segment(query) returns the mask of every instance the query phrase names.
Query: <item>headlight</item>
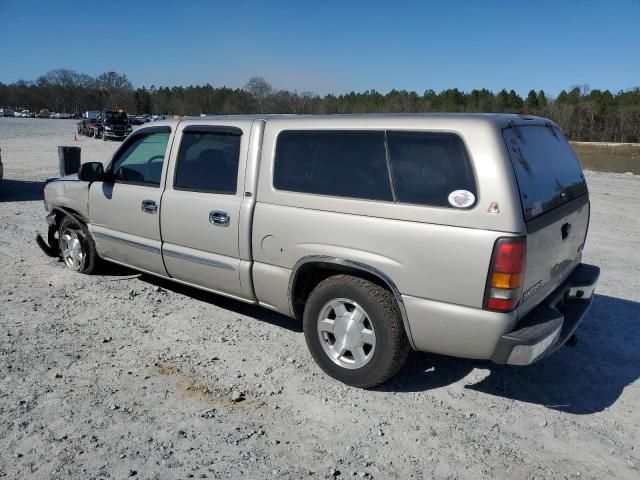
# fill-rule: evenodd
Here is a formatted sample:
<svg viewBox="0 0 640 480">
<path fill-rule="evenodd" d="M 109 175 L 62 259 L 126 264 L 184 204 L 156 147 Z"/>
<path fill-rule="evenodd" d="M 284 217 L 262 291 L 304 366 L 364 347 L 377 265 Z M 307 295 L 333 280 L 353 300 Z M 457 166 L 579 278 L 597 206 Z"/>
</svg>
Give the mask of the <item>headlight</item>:
<svg viewBox="0 0 640 480">
<path fill-rule="evenodd" d="M 112 127 L 106 126 L 104 127 L 106 131 L 110 131 L 113 129 L 111 128 Z"/>
</svg>

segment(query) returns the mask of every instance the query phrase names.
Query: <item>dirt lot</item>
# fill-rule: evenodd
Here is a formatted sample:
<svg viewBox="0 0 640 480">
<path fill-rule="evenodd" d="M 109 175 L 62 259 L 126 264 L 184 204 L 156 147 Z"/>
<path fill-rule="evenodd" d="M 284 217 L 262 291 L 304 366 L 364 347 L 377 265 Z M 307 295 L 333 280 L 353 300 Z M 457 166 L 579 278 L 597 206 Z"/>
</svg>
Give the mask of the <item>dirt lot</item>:
<svg viewBox="0 0 640 480">
<path fill-rule="evenodd" d="M 56 174 L 56 145 L 73 144 L 73 121 L 0 118 L 0 144 L 6 179 L 0 186 L 0 477 L 61 479 L 72 478 L 357 478 L 518 479 L 640 479 L 640 214 L 640 176 L 588 173 L 594 211 L 584 260 L 601 266 L 603 271 L 593 308 L 579 332 L 579 344 L 529 368 L 499 367 L 490 363 L 414 353 L 396 379 L 373 392 L 349 388 L 323 375 L 308 355 L 299 324 L 274 313 L 115 268 L 95 277 L 67 272 L 60 263 L 43 255 L 33 240 L 34 231 L 45 229 L 41 179 Z M 83 160 L 105 160 L 119 143 L 82 139 Z M 232 392 L 243 393 L 244 401 L 232 402 Z"/>
</svg>

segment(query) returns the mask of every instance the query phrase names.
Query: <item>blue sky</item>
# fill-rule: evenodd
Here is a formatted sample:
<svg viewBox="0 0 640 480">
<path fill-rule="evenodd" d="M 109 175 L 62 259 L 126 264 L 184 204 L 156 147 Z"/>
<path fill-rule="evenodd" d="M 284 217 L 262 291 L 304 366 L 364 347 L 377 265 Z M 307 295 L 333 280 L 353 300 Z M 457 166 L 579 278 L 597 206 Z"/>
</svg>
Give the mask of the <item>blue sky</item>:
<svg viewBox="0 0 640 480">
<path fill-rule="evenodd" d="M 8 83 L 22 79 L 31 80 L 54 68 L 67 68 L 95 76 L 110 69 L 127 75 L 135 86 L 205 84 L 242 87 L 251 76 L 263 76 L 276 88 L 320 93 L 377 90 L 384 93 L 393 88 L 422 92 L 426 89 L 512 88 L 524 95 L 531 88 L 554 94 L 577 83 L 615 91 L 640 85 L 640 0 L 580 1 L 533 1 L 505 0 L 420 2 L 382 1 L 229 1 L 54 1 L 0 0 L 0 82 Z"/>
</svg>

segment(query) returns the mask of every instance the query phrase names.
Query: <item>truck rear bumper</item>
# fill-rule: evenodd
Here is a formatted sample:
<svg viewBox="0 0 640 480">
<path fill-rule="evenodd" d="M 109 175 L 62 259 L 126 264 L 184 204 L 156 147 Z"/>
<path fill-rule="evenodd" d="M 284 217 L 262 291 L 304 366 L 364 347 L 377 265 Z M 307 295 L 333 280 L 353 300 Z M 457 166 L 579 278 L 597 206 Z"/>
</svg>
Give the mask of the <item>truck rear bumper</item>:
<svg viewBox="0 0 640 480">
<path fill-rule="evenodd" d="M 593 300 L 593 295 L 601 270 L 595 266 L 584 264 L 580 264 L 563 283 L 541 303 L 517 323 L 515 330 L 500 337 L 491 359 L 498 364 L 525 365 L 533 363 L 553 353 L 563 346 L 573 334 L 583 319 Z"/>
</svg>

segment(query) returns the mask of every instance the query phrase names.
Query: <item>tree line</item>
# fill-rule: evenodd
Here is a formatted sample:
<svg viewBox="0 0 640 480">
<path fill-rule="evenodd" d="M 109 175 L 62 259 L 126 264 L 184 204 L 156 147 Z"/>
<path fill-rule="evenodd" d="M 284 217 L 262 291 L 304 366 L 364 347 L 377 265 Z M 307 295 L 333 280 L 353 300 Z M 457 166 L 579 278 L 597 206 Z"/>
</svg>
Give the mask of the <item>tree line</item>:
<svg viewBox="0 0 640 480">
<path fill-rule="evenodd" d="M 542 91 L 531 90 L 524 99 L 514 91 L 503 89 L 496 93 L 487 89 L 475 89 L 465 92 L 455 88 L 438 92 L 429 89 L 420 94 L 414 91 L 392 90 L 385 94 L 372 90 L 356 93 L 318 95 L 312 92 L 295 92 L 275 89 L 262 77 L 251 78 L 244 88 L 215 87 L 209 84 L 190 86 L 158 87 L 154 86 L 134 88 L 127 76 L 116 72 L 107 72 L 95 77 L 65 69 L 58 69 L 41 76 L 34 81 L 20 81 L 10 84 L 0 83 L 0 106 L 37 111 L 45 108 L 51 111 L 71 113 L 93 110 L 123 108 L 129 113 L 177 115 L 273 113 L 318 114 L 381 113 L 453 112 L 497 112 L 535 114 L 553 119 L 572 140 L 587 141 L 640 142 L 640 88 L 614 92 L 592 89 L 585 85 L 572 87 L 553 98 Z"/>
</svg>

